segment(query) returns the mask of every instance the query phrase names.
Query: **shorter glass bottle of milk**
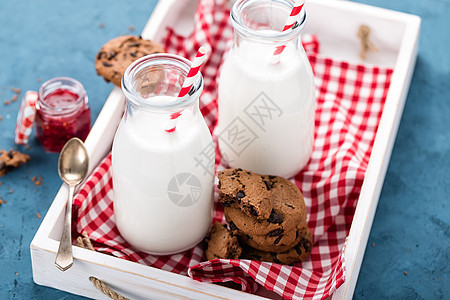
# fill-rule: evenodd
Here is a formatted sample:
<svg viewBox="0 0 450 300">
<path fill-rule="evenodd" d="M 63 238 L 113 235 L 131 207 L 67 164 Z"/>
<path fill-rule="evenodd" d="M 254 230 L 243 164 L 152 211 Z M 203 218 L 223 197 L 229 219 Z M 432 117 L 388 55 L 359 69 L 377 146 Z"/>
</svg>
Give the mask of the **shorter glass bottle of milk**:
<svg viewBox="0 0 450 300">
<path fill-rule="evenodd" d="M 178 56 L 167 54 L 155 54 L 141 58 L 129 66 L 122 79 L 122 87 L 127 103 L 126 110 L 115 136 L 112 151 L 114 213 L 116 224 L 123 238 L 136 249 L 152 254 L 161 255 L 171 254 L 187 250 L 201 241 L 207 233 L 211 225 L 213 209 L 214 149 L 211 135 L 199 109 L 199 97 L 203 88 L 203 80 L 200 73 L 196 76 L 191 92 L 181 98 L 176 98 L 190 67 L 190 61 Z M 167 131 L 168 125 L 175 126 L 175 130 Z M 174 115 L 179 116 L 174 124 L 172 119 Z"/>
<path fill-rule="evenodd" d="M 269 0 L 238 0 L 234 5 L 231 12 L 231 22 L 234 28 L 234 44 L 225 58 L 220 71 L 218 107 L 218 125 L 215 132 L 218 136 L 219 147 L 225 162 L 228 166 L 248 169 L 258 173 L 291 177 L 297 174 L 309 161 L 312 151 L 314 137 L 315 97 L 314 77 L 310 64 L 299 38 L 306 19 L 305 9 L 301 12 L 295 25 L 287 31 L 281 31 L 293 7 L 294 1 L 284 0 L 273 1 Z"/>
</svg>

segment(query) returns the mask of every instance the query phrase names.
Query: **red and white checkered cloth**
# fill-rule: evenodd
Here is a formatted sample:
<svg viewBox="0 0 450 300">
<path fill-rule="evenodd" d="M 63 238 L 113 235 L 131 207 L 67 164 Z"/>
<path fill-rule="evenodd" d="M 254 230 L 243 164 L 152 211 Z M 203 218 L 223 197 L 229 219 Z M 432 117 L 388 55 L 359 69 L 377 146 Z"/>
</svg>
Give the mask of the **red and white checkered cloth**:
<svg viewBox="0 0 450 300">
<path fill-rule="evenodd" d="M 116 256 L 172 272 L 187 275 L 196 280 L 208 282 L 220 282 L 233 281 L 241 285 L 243 291 L 252 292 L 260 285 L 287 298 L 324 299 L 333 293 L 345 280 L 345 273 L 343 249 L 348 234 L 370 156 L 375 135 L 390 82 L 392 70 L 373 66 L 358 65 L 323 57 L 318 54 L 318 42 L 309 36 L 307 41 L 303 39 L 315 75 L 318 106 L 315 119 L 316 124 L 314 148 L 310 163 L 293 179 L 304 195 L 308 216 L 308 224 L 313 234 L 314 244 L 310 257 L 305 262 L 289 266 L 258 261 L 220 259 L 205 261 L 203 247 L 199 245 L 183 253 L 169 256 L 153 256 L 135 250 L 123 240 L 116 227 L 113 214 L 111 160 L 110 155 L 98 166 L 75 200 L 76 210 L 75 215 L 77 232 L 87 232 L 96 249 Z M 229 11 L 221 1 L 200 0 L 195 17 L 195 33 L 185 38 L 168 27 L 164 45 L 167 51 L 192 59 L 201 45 L 209 46 L 211 50 L 202 70 L 205 85 L 200 107 L 210 130 L 214 133 L 217 111 L 217 98 L 216 79 L 223 55 L 232 42 L 232 28 L 229 22 Z M 214 220 L 225 222 L 222 206 L 216 202 Z M 220 153 L 216 151 L 216 162 L 220 163 Z"/>
<path fill-rule="evenodd" d="M 36 103 L 39 97 L 38 93 L 34 91 L 27 91 L 22 101 L 19 111 L 16 124 L 15 133 L 15 143 L 19 145 L 26 145 L 28 142 L 31 133 L 35 118 L 36 114 Z"/>
</svg>

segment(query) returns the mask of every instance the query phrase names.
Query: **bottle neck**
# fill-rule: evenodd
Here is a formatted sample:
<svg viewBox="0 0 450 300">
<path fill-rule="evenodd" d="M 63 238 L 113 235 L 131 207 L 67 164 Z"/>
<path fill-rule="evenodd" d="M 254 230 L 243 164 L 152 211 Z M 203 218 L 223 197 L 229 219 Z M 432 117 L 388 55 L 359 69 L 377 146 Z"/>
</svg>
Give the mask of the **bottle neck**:
<svg viewBox="0 0 450 300">
<path fill-rule="evenodd" d="M 200 72 L 196 77 L 189 93 L 183 97 L 178 97 L 178 94 L 189 71 L 191 63 L 186 58 L 171 54 L 159 53 L 146 56 L 136 61 L 128 67 L 124 74 L 122 81 L 122 89 L 127 101 L 128 112 L 131 113 L 138 110 L 147 112 L 151 114 L 170 114 L 193 107 L 198 106 L 199 97 L 203 89 L 203 79 Z"/>
<path fill-rule="evenodd" d="M 127 103 L 126 112 L 123 119 L 124 123 L 130 131 L 135 132 L 148 139 L 150 138 L 156 140 L 166 135 L 177 135 L 175 136 L 185 135 L 187 131 L 193 130 L 201 124 L 202 117 L 199 108 L 199 103 L 198 99 L 182 109 L 150 109 L 137 106 L 128 100 Z M 168 96 L 152 96 L 150 100 L 159 103 L 170 102 L 176 100 L 176 98 Z M 167 131 L 176 126 L 175 132 Z"/>
<path fill-rule="evenodd" d="M 181 101 L 176 96 L 158 95 L 153 95 L 148 98 L 148 101 L 152 103 L 152 105 L 160 105 L 156 108 L 152 108 L 136 104 L 128 99 L 127 98 L 126 115 L 126 120 L 137 115 L 141 116 L 145 116 L 145 118 L 150 118 L 157 119 L 161 118 L 167 120 L 176 115 L 181 114 L 183 118 L 192 118 L 197 117 L 200 112 L 199 109 L 199 98 L 194 99 L 189 105 L 182 106 L 184 107 L 179 109 L 175 103 Z"/>
<path fill-rule="evenodd" d="M 280 0 L 276 1 L 268 0 L 238 0 L 233 6 L 230 16 L 235 34 L 235 43 L 238 44 L 242 40 L 254 43 L 263 44 L 274 45 L 284 44 L 297 41 L 304 26 L 306 21 L 306 14 L 304 8 L 300 13 L 297 20 L 291 28 L 283 31 L 289 16 L 294 6 L 294 0 Z"/>
<path fill-rule="evenodd" d="M 260 67 L 276 65 L 278 69 L 288 67 L 291 62 L 304 55 L 304 51 L 303 46 L 299 43 L 300 33 L 304 26 L 306 19 L 306 14 L 304 8 L 300 13 L 297 20 L 293 26 L 283 31 L 289 16 L 294 6 L 294 1 L 288 0 L 280 0 L 276 1 L 266 0 L 238 0 L 232 8 L 230 17 L 234 30 L 234 44 L 232 50 L 232 54 L 240 63 L 244 68 L 253 69 Z M 299 51 L 303 52 L 299 56 Z"/>
<path fill-rule="evenodd" d="M 297 51 L 304 51 L 303 47 L 300 42 L 300 33 L 295 36 L 285 40 L 271 41 L 263 41 L 250 37 L 235 30 L 234 38 L 233 51 L 238 52 L 240 56 L 251 57 L 257 57 L 261 58 L 264 57 L 269 58 L 271 57 L 282 48 L 284 53 L 288 49 L 288 52 Z"/>
</svg>

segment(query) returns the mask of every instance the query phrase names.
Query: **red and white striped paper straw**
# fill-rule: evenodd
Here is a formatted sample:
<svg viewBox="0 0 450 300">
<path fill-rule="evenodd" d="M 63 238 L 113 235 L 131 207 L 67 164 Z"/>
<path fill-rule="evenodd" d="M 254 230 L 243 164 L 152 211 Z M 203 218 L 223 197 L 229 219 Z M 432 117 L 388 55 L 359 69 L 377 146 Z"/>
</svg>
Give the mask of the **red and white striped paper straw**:
<svg viewBox="0 0 450 300">
<path fill-rule="evenodd" d="M 298 16 L 302 10 L 305 2 L 305 0 L 295 0 L 294 6 L 289 16 L 286 21 L 285 25 L 282 30 L 283 32 L 288 30 L 293 27 L 296 22 L 298 18 Z M 286 47 L 286 45 L 282 45 L 277 47 L 273 54 L 274 55 L 273 60 L 274 63 L 279 63 L 280 59 L 280 56 Z"/>
<path fill-rule="evenodd" d="M 201 46 L 198 51 L 191 65 L 191 67 L 184 81 L 181 89 L 178 95 L 178 98 L 181 98 L 188 94 L 194 84 L 194 80 L 200 69 L 206 57 L 207 50 L 205 46 Z M 170 121 L 166 127 L 166 132 L 174 132 L 176 128 L 176 124 L 177 120 L 181 115 L 181 111 L 170 114 Z"/>
</svg>

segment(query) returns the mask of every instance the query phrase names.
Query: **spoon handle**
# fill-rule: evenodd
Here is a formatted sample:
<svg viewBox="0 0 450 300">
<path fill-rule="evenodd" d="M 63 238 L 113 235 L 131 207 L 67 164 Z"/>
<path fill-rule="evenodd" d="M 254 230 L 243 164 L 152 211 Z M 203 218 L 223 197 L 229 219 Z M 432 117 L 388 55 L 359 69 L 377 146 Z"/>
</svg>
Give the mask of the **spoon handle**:
<svg viewBox="0 0 450 300">
<path fill-rule="evenodd" d="M 68 269 L 73 265 L 72 244 L 71 232 L 72 212 L 72 204 L 75 185 L 69 185 L 69 192 L 65 215 L 64 226 L 58 250 L 55 261 L 55 265 L 62 271 L 66 271 Z"/>
</svg>

